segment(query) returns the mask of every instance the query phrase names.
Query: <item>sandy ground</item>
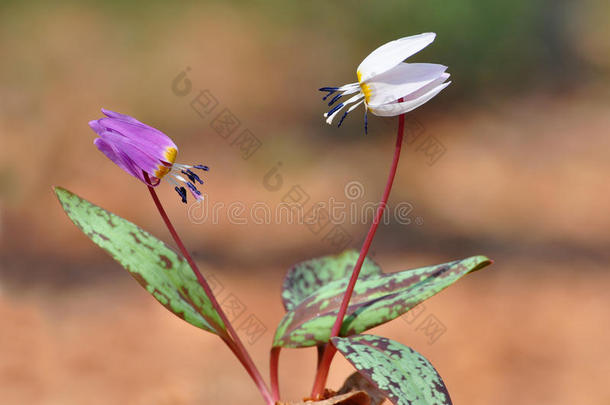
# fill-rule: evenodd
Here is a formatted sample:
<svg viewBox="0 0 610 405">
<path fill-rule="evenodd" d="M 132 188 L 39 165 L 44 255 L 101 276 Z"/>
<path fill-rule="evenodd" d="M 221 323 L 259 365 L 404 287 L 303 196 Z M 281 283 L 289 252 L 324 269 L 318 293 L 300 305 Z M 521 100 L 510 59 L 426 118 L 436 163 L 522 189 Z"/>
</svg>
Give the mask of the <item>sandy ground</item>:
<svg viewBox="0 0 610 405">
<path fill-rule="evenodd" d="M 184 323 L 163 308 L 115 265 L 108 263 L 112 282 L 63 290 L 30 291 L 25 296 L 6 288 L 0 298 L 0 317 L 4 325 L 0 333 L 0 390 L 3 404 L 156 404 L 163 405 L 223 403 L 227 404 L 262 403 L 244 371 L 215 337 Z M 606 327 L 610 313 L 607 288 L 609 277 L 596 269 L 588 269 L 588 277 L 577 277 L 584 265 L 576 272 L 557 272 L 555 267 L 537 263 L 526 264 L 536 271 L 513 271 L 526 263 L 500 263 L 471 275 L 424 304 L 417 316 L 403 317 L 372 331 L 412 346 L 430 359 L 442 375 L 456 404 L 607 404 L 610 400 L 610 388 L 606 385 L 610 372 Z M 254 272 L 248 278 L 213 272 L 222 284 L 221 300 L 238 299 L 244 312 L 237 318 L 236 326 L 253 314 L 264 327 L 256 333 L 242 333 L 256 362 L 267 376 L 267 352 L 274 328 L 282 315 L 279 299 L 280 278 Z M 281 362 L 282 397 L 296 400 L 308 392 L 313 377 L 314 353 L 312 349 L 284 350 Z M 328 386 L 337 388 L 352 369 L 344 359 L 336 358 Z M 440 321 L 442 333 L 426 331 L 423 327 L 426 317 Z M 406 258 L 385 259 L 390 270 Z"/>
</svg>

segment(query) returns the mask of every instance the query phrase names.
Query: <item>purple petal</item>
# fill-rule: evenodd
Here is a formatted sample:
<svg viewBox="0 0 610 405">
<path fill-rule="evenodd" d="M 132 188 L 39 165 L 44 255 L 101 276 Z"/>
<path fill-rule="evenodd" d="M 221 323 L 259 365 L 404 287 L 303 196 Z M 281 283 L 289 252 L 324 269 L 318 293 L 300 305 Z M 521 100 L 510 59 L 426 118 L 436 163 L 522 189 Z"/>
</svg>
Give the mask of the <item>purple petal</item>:
<svg viewBox="0 0 610 405">
<path fill-rule="evenodd" d="M 155 176 L 155 173 L 162 164 L 157 154 L 149 153 L 149 150 L 142 150 L 138 145 L 134 145 L 129 139 L 124 137 L 120 134 L 106 131 L 101 136 L 104 140 L 112 145 L 119 152 L 128 156 L 131 161 L 141 170 L 147 172 L 151 176 Z"/>
<path fill-rule="evenodd" d="M 118 119 L 136 124 L 146 125 L 131 116 L 130 116 L 102 108 L 101 110 L 103 114 L 110 118 L 113 118 Z"/>
<path fill-rule="evenodd" d="M 88 122 L 88 124 L 92 130 L 96 132 L 98 135 L 102 133 L 104 130 L 103 126 L 98 122 L 100 120 L 93 120 Z"/>
<path fill-rule="evenodd" d="M 113 118 L 103 118 L 98 121 L 104 127 L 114 131 L 128 138 L 139 145 L 145 148 L 149 147 L 151 148 L 155 147 L 160 151 L 164 151 L 168 148 L 172 147 L 177 149 L 177 147 L 169 137 L 160 131 L 152 127 L 142 124 L 141 125 Z"/>
<path fill-rule="evenodd" d="M 147 183 L 143 175 L 142 171 L 138 169 L 136 165 L 125 155 L 121 154 L 108 142 L 101 138 L 96 138 L 94 141 L 95 146 L 107 157 L 112 161 L 118 166 L 131 175 L 135 177 L 145 183 Z"/>
</svg>

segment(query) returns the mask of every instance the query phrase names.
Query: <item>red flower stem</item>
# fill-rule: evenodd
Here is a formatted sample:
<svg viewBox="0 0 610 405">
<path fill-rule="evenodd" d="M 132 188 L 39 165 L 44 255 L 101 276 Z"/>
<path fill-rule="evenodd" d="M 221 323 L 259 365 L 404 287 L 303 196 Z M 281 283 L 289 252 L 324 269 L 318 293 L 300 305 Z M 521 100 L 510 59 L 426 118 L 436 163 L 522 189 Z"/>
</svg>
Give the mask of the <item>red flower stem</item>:
<svg viewBox="0 0 610 405">
<path fill-rule="evenodd" d="M 279 371 L 279 359 L 281 347 L 272 347 L 270 354 L 270 382 L 272 394 L 272 398 L 276 401 L 279 401 L 280 397 L 279 384 L 279 379 L 278 375 Z"/>
<path fill-rule="evenodd" d="M 322 344 L 324 345 L 317 345 L 316 347 L 317 357 L 316 370 L 320 367 L 324 352 L 326 351 L 326 348 L 327 344 Z"/>
<path fill-rule="evenodd" d="M 335 322 L 331 330 L 331 337 L 338 336 L 361 268 L 370 247 L 386 206 L 396 173 L 402 146 L 404 131 L 404 114 L 400 114 L 399 118 L 394 155 L 392 163 L 383 195 L 375 216 L 362 247 L 357 261 L 355 265 Z M 333 357 L 336 352 L 336 348 L 331 344 L 327 344 L 318 368 L 311 395 L 312 398 L 318 398 L 322 393 L 325 386 L 331 362 Z"/>
<path fill-rule="evenodd" d="M 230 335 L 221 336 L 221 338 L 229 347 L 238 358 L 259 389 L 267 404 L 272 405 L 276 402 L 272 398 L 266 385 L 260 373 L 256 367 L 240 339 L 214 295 L 209 285 L 203 276 L 178 235 L 163 207 L 153 187 L 148 186 L 149 191 L 154 202 L 163 220 L 175 242 L 192 269 L 199 283 L 209 298 L 213 307 L 220 317 Z"/>
</svg>

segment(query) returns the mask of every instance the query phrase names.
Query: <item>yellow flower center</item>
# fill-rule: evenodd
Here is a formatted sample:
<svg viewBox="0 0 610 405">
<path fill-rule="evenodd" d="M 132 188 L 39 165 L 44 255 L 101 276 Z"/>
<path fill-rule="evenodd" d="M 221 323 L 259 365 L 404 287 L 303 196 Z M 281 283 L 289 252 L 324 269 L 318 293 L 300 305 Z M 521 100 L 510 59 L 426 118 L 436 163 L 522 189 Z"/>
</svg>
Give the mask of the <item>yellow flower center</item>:
<svg viewBox="0 0 610 405">
<path fill-rule="evenodd" d="M 165 162 L 169 164 L 161 163 L 155 172 L 155 177 L 160 179 L 164 176 L 170 171 L 172 166 L 175 161 L 177 154 L 177 149 L 173 147 L 169 147 L 164 151 Z"/>
<path fill-rule="evenodd" d="M 367 83 L 361 81 L 361 77 L 362 75 L 360 71 L 357 71 L 357 75 L 359 84 L 364 95 L 366 103 L 367 103 L 368 105 L 371 94 L 371 89 Z"/>
<path fill-rule="evenodd" d="M 167 162 L 171 163 L 172 164 L 174 163 L 177 155 L 177 149 L 173 147 L 168 147 L 165 152 L 164 154 Z"/>
</svg>

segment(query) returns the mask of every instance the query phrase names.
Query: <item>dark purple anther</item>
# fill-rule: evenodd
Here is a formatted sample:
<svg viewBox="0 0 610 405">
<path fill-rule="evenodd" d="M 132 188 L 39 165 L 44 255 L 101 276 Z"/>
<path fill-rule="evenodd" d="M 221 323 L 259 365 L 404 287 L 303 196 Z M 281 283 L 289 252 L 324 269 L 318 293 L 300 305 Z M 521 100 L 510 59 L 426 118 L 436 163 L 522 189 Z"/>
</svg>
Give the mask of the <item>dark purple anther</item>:
<svg viewBox="0 0 610 405">
<path fill-rule="evenodd" d="M 191 182 L 198 182 L 199 184 L 203 184 L 203 182 L 199 177 L 198 175 L 193 172 L 189 169 L 188 169 L 180 171 L 184 174 L 189 178 Z"/>
<path fill-rule="evenodd" d="M 343 94 L 341 93 L 339 94 L 338 94 L 332 98 L 330 102 L 329 101 L 328 106 L 332 106 L 332 104 L 333 104 L 343 96 Z"/>
<path fill-rule="evenodd" d="M 187 203 L 186 193 L 186 189 L 184 187 L 180 187 L 177 186 L 176 185 L 175 190 L 181 198 L 181 199 L 183 203 Z"/>
</svg>

